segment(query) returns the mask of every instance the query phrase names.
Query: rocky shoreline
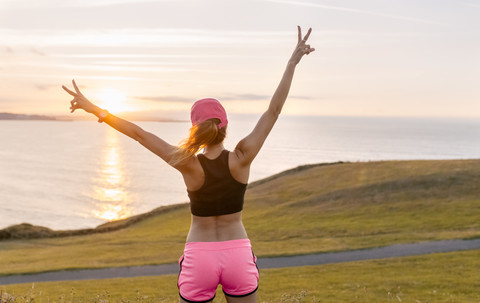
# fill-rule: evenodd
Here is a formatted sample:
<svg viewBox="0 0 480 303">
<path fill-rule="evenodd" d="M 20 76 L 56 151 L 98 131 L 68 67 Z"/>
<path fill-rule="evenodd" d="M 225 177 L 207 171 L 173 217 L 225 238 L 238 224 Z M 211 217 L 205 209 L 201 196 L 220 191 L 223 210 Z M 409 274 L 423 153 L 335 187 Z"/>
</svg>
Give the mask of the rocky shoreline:
<svg viewBox="0 0 480 303">
<path fill-rule="evenodd" d="M 71 230 L 53 230 L 46 227 L 33 225 L 28 223 L 24 223 L 10 226 L 0 230 L 0 241 L 18 239 L 32 239 L 47 238 L 64 237 L 100 233 L 109 232 L 125 228 L 133 224 L 144 220 L 152 216 L 167 212 L 181 208 L 188 208 L 187 202 L 182 204 L 178 204 L 159 207 L 149 212 L 137 215 L 120 220 L 108 222 L 100 225 L 94 228 Z"/>
</svg>

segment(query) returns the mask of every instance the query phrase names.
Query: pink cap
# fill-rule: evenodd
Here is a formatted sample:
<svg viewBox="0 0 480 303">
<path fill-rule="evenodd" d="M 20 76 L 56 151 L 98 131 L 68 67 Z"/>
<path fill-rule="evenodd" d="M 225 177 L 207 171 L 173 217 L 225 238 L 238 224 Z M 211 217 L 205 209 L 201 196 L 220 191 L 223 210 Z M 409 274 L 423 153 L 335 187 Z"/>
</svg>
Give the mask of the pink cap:
<svg viewBox="0 0 480 303">
<path fill-rule="evenodd" d="M 224 108 L 218 100 L 211 98 L 207 98 L 196 101 L 193 105 L 191 109 L 191 117 L 192 125 L 195 125 L 201 122 L 205 121 L 209 119 L 216 118 L 220 120 L 218 127 L 220 129 L 227 125 L 228 122 L 226 112 Z"/>
</svg>

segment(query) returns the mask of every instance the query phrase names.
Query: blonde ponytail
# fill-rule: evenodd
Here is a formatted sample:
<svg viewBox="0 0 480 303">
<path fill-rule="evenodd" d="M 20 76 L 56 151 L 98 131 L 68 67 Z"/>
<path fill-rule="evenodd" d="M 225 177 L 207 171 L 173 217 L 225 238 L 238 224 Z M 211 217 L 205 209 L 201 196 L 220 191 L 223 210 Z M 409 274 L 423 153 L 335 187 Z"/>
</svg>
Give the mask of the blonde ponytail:
<svg viewBox="0 0 480 303">
<path fill-rule="evenodd" d="M 190 158 L 196 155 L 200 150 L 209 145 L 217 144 L 222 142 L 226 135 L 226 126 L 218 130 L 219 119 L 214 118 L 199 123 L 191 127 L 189 136 L 187 139 L 183 140 L 179 147 L 174 151 L 169 162 L 173 167 L 178 166 Z"/>
</svg>

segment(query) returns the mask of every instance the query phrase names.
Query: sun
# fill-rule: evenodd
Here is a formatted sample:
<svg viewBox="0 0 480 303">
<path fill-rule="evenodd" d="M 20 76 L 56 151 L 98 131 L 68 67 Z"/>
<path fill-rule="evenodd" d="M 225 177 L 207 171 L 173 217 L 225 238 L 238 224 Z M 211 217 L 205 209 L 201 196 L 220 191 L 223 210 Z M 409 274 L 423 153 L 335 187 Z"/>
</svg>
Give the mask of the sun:
<svg viewBox="0 0 480 303">
<path fill-rule="evenodd" d="M 109 111 L 114 113 L 118 113 L 132 110 L 132 108 L 128 105 L 126 101 L 127 99 L 126 95 L 122 92 L 118 90 L 111 88 L 106 88 L 101 90 L 97 93 L 95 97 L 99 102 L 99 106 Z"/>
</svg>

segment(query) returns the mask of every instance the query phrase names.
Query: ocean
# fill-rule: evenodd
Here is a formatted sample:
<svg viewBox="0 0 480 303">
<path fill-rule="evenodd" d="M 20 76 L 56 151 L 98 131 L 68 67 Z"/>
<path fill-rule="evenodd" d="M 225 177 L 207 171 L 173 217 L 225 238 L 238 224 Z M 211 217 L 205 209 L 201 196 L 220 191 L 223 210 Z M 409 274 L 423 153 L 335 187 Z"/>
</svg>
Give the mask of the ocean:
<svg viewBox="0 0 480 303">
<path fill-rule="evenodd" d="M 181 175 L 156 156 L 131 139 L 103 124 L 92 121 L 22 121 L 0 120 L 0 228 L 26 222 L 55 229 L 73 229 L 94 227 L 107 221 L 118 219 L 148 211 L 159 206 L 186 202 L 188 199 Z M 250 178 L 251 182 L 300 165 L 326 162 L 419 159 L 461 159 L 480 158 L 480 121 L 472 119 L 427 118 L 317 117 L 281 116 L 252 166 Z M 186 137 L 190 126 L 188 122 L 135 122 L 140 126 L 172 144 L 176 144 Z M 260 115 L 231 115 L 225 147 L 230 150 L 253 129 Z"/>
</svg>

